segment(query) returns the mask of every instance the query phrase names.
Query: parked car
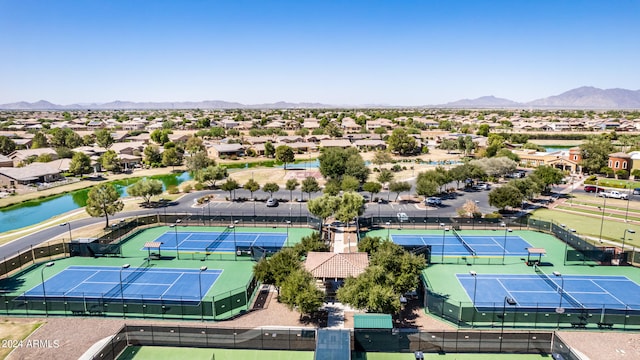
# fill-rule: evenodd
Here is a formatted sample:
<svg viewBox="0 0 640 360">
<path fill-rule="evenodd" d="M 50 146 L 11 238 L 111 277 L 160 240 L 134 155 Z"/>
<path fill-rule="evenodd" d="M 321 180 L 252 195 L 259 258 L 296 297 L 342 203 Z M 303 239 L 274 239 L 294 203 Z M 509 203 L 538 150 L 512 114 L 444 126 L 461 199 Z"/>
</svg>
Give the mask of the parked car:
<svg viewBox="0 0 640 360">
<path fill-rule="evenodd" d="M 591 193 L 595 192 L 599 193 L 605 190 L 606 189 L 602 188 L 592 185 L 585 185 L 584 187 L 584 191 L 587 192 L 591 192 Z"/>
<path fill-rule="evenodd" d="M 619 199 L 628 200 L 628 194 L 619 192 L 620 191 L 602 191 L 604 192 L 599 192 L 598 196 L 609 198 Z"/>
<path fill-rule="evenodd" d="M 266 206 L 269 207 L 276 207 L 278 206 L 278 202 L 277 200 L 273 198 L 269 198 L 266 203 Z"/>
<path fill-rule="evenodd" d="M 442 204 L 442 200 L 440 198 L 436 197 L 429 197 L 425 200 L 425 204 L 428 205 L 433 206 L 437 206 Z"/>
<path fill-rule="evenodd" d="M 640 188 L 635 188 L 633 191 L 633 195 L 640 195 Z"/>
</svg>

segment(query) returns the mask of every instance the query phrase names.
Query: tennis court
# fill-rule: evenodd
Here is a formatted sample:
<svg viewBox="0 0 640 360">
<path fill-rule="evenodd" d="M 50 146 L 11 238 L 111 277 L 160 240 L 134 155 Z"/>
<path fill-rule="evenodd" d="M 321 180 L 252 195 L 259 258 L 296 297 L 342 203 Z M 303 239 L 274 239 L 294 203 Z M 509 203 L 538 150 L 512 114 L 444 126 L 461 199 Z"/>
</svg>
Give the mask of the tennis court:
<svg viewBox="0 0 640 360">
<path fill-rule="evenodd" d="M 223 270 L 214 270 L 159 268 L 146 267 L 130 268 L 99 266 L 70 266 L 43 282 L 29 290 L 23 295 L 28 298 L 67 299 L 71 298 L 139 301 L 143 299 L 147 301 L 188 301 L 199 302 L 214 284 Z"/>
<path fill-rule="evenodd" d="M 540 271 L 535 274 L 527 275 L 477 274 L 475 277 L 469 274 L 456 274 L 468 297 L 473 301 L 475 296 L 474 306 L 480 311 L 488 311 L 505 306 L 504 302 L 507 297 L 517 301 L 516 308 L 555 309 L 561 307 L 567 309 L 593 309 L 640 310 L 640 286 L 625 276 L 564 275 L 558 276 L 548 275 Z"/>
<path fill-rule="evenodd" d="M 247 249 L 252 247 L 275 248 L 280 248 L 284 246 L 287 240 L 287 233 L 258 233 L 236 232 L 233 230 L 227 230 L 220 232 L 200 232 L 168 231 L 153 240 L 161 243 L 160 250 L 178 250 L 181 252 L 235 252 L 237 248 Z"/>
<path fill-rule="evenodd" d="M 519 236 L 490 236 L 466 235 L 462 238 L 458 232 L 452 231 L 443 235 L 418 235 L 414 234 L 408 235 L 401 235 L 395 234 L 391 235 L 392 242 L 402 246 L 421 246 L 430 245 L 432 254 L 439 254 L 443 253 L 450 256 L 463 256 L 467 255 L 488 256 L 527 256 L 527 248 L 533 247 L 528 242 Z"/>
</svg>

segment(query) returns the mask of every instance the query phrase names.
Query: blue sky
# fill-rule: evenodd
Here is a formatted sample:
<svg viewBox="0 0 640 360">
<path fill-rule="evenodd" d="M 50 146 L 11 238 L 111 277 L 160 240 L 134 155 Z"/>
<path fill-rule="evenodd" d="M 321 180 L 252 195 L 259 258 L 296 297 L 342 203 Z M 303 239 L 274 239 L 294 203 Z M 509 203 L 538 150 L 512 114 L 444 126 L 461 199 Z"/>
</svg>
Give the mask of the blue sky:
<svg viewBox="0 0 640 360">
<path fill-rule="evenodd" d="M 554 95 L 579 86 L 640 89 L 640 2 L 635 0 L 602 1 L 558 0 L 515 1 L 444 0 L 402 1 L 265 1 L 232 0 L 226 1 L 146 1 L 134 0 L 84 1 L 0 0 L 0 103 L 45 100 L 60 104 L 118 101 L 179 101 L 224 100 L 251 104 L 281 101 L 360 105 L 365 104 L 426 105 L 490 95 L 523 101 Z"/>
</svg>

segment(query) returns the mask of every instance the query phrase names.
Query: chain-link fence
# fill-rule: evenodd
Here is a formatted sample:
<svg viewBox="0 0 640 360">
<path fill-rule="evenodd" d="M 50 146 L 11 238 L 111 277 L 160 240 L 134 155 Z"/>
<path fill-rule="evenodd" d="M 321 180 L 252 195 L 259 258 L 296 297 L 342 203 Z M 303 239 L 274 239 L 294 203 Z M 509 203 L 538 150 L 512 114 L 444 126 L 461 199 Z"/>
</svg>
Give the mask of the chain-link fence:
<svg viewBox="0 0 640 360">
<path fill-rule="evenodd" d="M 62 257 L 68 257 L 70 253 L 69 243 L 55 242 L 47 242 L 35 247 L 31 246 L 11 257 L 4 257 L 0 265 L 0 278 L 4 276 L 5 277 L 15 271 L 20 271 L 38 263 L 40 263 Z"/>
<path fill-rule="evenodd" d="M 357 329 L 351 332 L 351 351 L 362 352 L 410 353 L 417 351 L 428 353 L 501 353 L 546 354 L 552 351 L 552 345 L 561 355 L 571 350 L 558 339 L 556 344 L 552 344 L 554 337 L 553 332 L 531 331 L 506 332 L 502 331 L 421 331 L 414 329 Z M 161 346 L 239 349 L 305 351 L 315 351 L 317 343 L 317 330 L 312 328 L 278 329 L 262 328 L 258 329 L 173 325 L 126 325 L 99 350 L 94 354 L 93 359 L 109 360 L 114 359 L 128 346 Z"/>
<path fill-rule="evenodd" d="M 580 328 L 601 329 L 640 330 L 640 304 L 629 304 L 619 309 L 613 309 L 607 304 L 585 308 L 565 308 L 560 312 L 556 311 L 558 303 L 538 303 L 521 307 L 514 307 L 503 302 L 485 303 L 479 308 L 474 306 L 472 302 L 453 302 L 446 297 L 428 290 L 424 302 L 425 307 L 430 313 L 453 323 L 462 328 Z M 428 282 L 425 286 L 429 288 Z"/>
</svg>

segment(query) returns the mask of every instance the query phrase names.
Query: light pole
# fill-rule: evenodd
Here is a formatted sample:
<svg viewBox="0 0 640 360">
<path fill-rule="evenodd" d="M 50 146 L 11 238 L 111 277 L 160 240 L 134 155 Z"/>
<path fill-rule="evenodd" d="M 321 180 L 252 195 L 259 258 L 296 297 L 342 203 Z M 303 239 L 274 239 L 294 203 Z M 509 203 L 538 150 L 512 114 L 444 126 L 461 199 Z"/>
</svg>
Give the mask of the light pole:
<svg viewBox="0 0 640 360">
<path fill-rule="evenodd" d="M 45 268 L 53 266 L 56 263 L 52 262 L 47 262 L 41 269 L 41 278 L 42 282 L 43 298 L 45 309 L 45 316 L 48 316 L 48 311 L 46 298 L 46 294 L 44 277 L 43 273 Z"/>
<path fill-rule="evenodd" d="M 176 245 L 176 250 L 177 258 L 179 261 L 179 245 L 177 231 L 177 226 L 180 222 L 181 224 L 181 219 L 177 219 L 175 224 L 171 224 L 170 227 L 173 228 L 174 228 Z"/>
<path fill-rule="evenodd" d="M 606 208 L 606 201 L 607 197 L 605 196 L 603 196 L 603 206 L 601 210 L 602 210 L 601 221 L 600 231 L 599 238 L 600 243 L 602 243 L 602 234 L 603 228 L 604 216 Z M 596 193 L 597 195 L 597 191 L 596 189 Z"/>
<path fill-rule="evenodd" d="M 63 223 L 59 225 L 63 227 L 66 226 L 68 226 L 69 235 L 69 239 L 70 243 L 72 241 L 71 228 L 70 222 L 65 222 L 67 223 Z"/>
<path fill-rule="evenodd" d="M 238 224 L 238 220 L 234 220 L 234 224 L 233 225 L 229 225 L 228 228 L 233 230 L 233 234 L 234 250 L 233 249 L 235 259 L 237 260 L 237 254 L 236 233 L 236 225 Z"/>
<path fill-rule="evenodd" d="M 440 223 L 440 228 L 441 226 L 443 230 L 442 241 L 441 258 L 442 263 L 444 263 L 444 256 L 445 242 L 445 238 L 446 228 L 444 223 Z"/>
<path fill-rule="evenodd" d="M 472 302 L 473 300 L 473 304 L 475 307 L 476 298 L 477 280 L 477 272 L 472 270 L 468 272 L 474 279 L 474 288 Z"/>
<path fill-rule="evenodd" d="M 632 194 L 631 189 L 629 186 L 627 193 L 627 203 L 625 215 L 625 223 L 629 222 L 628 221 L 628 217 L 629 203 L 630 205 Z"/>
<path fill-rule="evenodd" d="M 203 266 L 200 268 L 199 275 L 199 298 L 201 310 L 201 321 L 203 321 L 203 300 L 202 289 L 201 276 L 203 272 L 207 270 L 207 266 Z"/>
<path fill-rule="evenodd" d="M 122 305 L 123 311 L 123 318 L 127 317 L 126 316 L 124 299 L 123 290 L 123 289 L 122 270 L 127 269 L 131 266 L 127 263 L 122 265 L 119 272 L 120 288 Z"/>
<path fill-rule="evenodd" d="M 286 221 L 287 227 L 287 232 L 286 245 L 288 248 L 289 244 L 288 246 L 289 240 L 289 228 L 291 224 L 291 221 L 289 220 Z"/>
<path fill-rule="evenodd" d="M 504 329 L 504 325 L 506 314 L 506 304 L 512 305 L 512 306 L 517 304 L 516 300 L 506 295 L 503 302 L 502 317 L 501 332 L 500 337 L 500 341 L 499 352 L 503 351 L 502 350 L 503 339 Z"/>
<path fill-rule="evenodd" d="M 386 222 L 385 224 L 387 228 L 388 232 L 387 236 L 387 240 L 390 240 L 390 224 L 391 226 L 390 222 Z"/>
<path fill-rule="evenodd" d="M 564 278 L 563 278 L 561 273 L 557 271 L 554 271 L 552 274 L 555 276 L 560 278 L 561 279 L 560 294 L 559 308 L 562 308 L 562 298 L 564 290 Z"/>
<path fill-rule="evenodd" d="M 625 247 L 626 233 L 630 233 L 634 235 L 635 231 L 631 229 L 625 229 L 622 239 L 623 240 L 622 245 L 622 251 L 620 260 L 622 261 L 626 260 L 625 256 L 624 255 Z"/>
<path fill-rule="evenodd" d="M 504 266 L 505 261 L 506 251 L 506 241 L 508 228 L 507 228 L 505 223 L 500 223 L 501 227 L 503 227 L 505 231 L 504 233 L 503 248 L 502 263 Z"/>
</svg>

